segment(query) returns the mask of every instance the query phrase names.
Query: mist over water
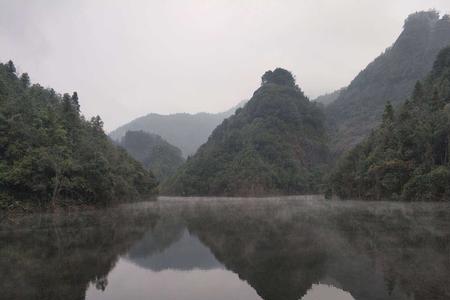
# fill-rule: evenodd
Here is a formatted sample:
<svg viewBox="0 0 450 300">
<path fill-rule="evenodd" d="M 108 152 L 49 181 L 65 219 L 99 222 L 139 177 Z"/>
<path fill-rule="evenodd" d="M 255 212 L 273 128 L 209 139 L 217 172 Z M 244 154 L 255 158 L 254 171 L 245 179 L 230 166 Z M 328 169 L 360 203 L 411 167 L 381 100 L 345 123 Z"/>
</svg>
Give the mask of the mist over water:
<svg viewBox="0 0 450 300">
<path fill-rule="evenodd" d="M 202 198 L 163 198 L 156 203 L 138 203 L 105 210 L 59 214 L 38 214 L 21 218 L 13 222 L 3 221 L 0 226 L 0 288 L 5 299 L 242 299 L 300 299 L 309 300 L 334 299 L 448 299 L 450 292 L 450 262 L 448 254 L 450 249 L 450 208 L 448 204 L 430 203 L 407 204 L 382 202 L 335 202 L 311 197 L 280 197 L 252 199 Z"/>
</svg>

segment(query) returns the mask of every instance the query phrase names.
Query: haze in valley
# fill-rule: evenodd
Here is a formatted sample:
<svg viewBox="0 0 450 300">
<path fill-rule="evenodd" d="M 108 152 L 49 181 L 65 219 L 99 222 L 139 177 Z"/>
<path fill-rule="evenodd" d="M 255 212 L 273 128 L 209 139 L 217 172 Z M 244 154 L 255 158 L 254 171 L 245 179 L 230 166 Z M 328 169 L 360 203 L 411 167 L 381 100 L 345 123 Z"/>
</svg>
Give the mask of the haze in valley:
<svg viewBox="0 0 450 300">
<path fill-rule="evenodd" d="M 250 97 L 264 71 L 280 66 L 292 71 L 297 77 L 297 81 L 308 96 L 312 98 L 348 85 L 352 78 L 396 39 L 400 32 L 405 18 L 414 11 L 438 8 L 442 14 L 450 12 L 450 1 L 443 0 L 360 1 L 356 0 L 266 1 L 134 1 L 126 5 L 121 1 L 100 0 L 64 1 L 50 1 L 0 0 L 0 56 L 5 63 L 10 58 L 17 64 L 18 72 L 27 71 L 33 81 L 61 92 L 78 92 L 83 113 L 88 117 L 100 114 L 105 123 L 105 129 L 109 131 L 137 117 L 152 112 L 165 113 L 206 111 L 215 112 L 223 111 Z"/>
</svg>

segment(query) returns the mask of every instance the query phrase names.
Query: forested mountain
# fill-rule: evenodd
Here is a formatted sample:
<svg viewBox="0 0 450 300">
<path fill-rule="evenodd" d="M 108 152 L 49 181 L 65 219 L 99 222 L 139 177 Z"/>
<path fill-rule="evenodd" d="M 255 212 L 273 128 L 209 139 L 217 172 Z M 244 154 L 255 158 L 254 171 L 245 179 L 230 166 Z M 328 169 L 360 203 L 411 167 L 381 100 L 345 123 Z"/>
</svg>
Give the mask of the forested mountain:
<svg viewBox="0 0 450 300">
<path fill-rule="evenodd" d="M 345 91 L 345 87 L 340 89 L 333 92 L 322 95 L 318 97 L 313 100 L 312 101 L 320 103 L 326 106 L 330 104 L 336 100 L 339 96 L 344 89 Z"/>
<path fill-rule="evenodd" d="M 450 46 L 441 51 L 436 60 L 429 76 L 422 82 L 417 83 L 411 98 L 395 111 L 390 102 L 386 105 L 381 126 L 374 131 L 366 140 L 351 151 L 341 160 L 331 178 L 331 187 L 336 194 L 344 198 L 395 199 L 428 201 L 439 200 L 450 200 L 450 164 L 449 160 L 450 144 Z"/>
<path fill-rule="evenodd" d="M 178 167 L 179 167 L 183 164 L 184 160 L 180 149 L 170 144 L 158 135 L 154 134 L 150 134 L 143 131 L 127 131 L 125 135 L 121 140 L 120 145 L 134 158 L 143 164 L 145 168 L 149 169 L 161 183 L 163 181 L 168 177 L 174 175 Z"/>
<path fill-rule="evenodd" d="M 60 95 L 51 89 L 46 89 L 37 84 L 31 85 L 29 76 L 25 73 L 18 76 L 14 65 L 11 61 L 6 64 L 0 64 L 0 204 L 5 207 L 18 200 L 44 206 L 50 204 L 56 205 L 62 199 L 77 200 L 77 203 L 106 203 L 116 200 L 123 200 L 155 194 L 156 181 L 152 174 L 144 169 L 122 149 L 114 145 L 104 133 L 102 127 L 103 123 L 98 115 L 87 122 L 81 114 L 77 93 Z"/>
<path fill-rule="evenodd" d="M 224 119 L 230 116 L 240 107 L 244 105 L 245 101 L 242 101 L 236 106 L 225 112 L 215 114 L 209 113 L 199 113 L 195 114 L 181 113 L 167 115 L 163 115 L 152 113 L 134 120 L 129 123 L 122 126 L 111 132 L 109 135 L 112 139 L 119 141 L 125 134 L 128 130 L 136 131 L 140 130 L 159 135 L 171 144 L 181 149 L 184 157 L 194 154 L 200 145 L 206 142 L 209 136 L 216 126 L 220 124 Z"/>
<path fill-rule="evenodd" d="M 339 96 L 335 101 L 326 107 L 326 114 L 332 139 L 331 146 L 332 151 L 338 154 L 350 149 L 370 133 L 371 129 L 376 127 L 381 121 L 384 106 L 389 100 L 395 108 L 400 105 L 410 95 L 416 82 L 423 79 L 431 69 L 436 56 L 439 51 L 450 44 L 450 19 L 447 15 L 440 18 L 438 13 L 433 11 L 413 13 L 406 19 L 403 31 L 393 45 L 366 67 Z"/>
<path fill-rule="evenodd" d="M 322 112 L 315 103 L 310 102 L 296 84 L 292 74 L 288 71 L 279 68 L 273 71 L 267 71 L 262 77 L 262 84 L 243 108 L 237 110 L 235 114 L 221 123 L 213 132 L 206 143 L 202 145 L 194 156 L 189 158 L 173 178 L 169 179 L 163 188 L 164 193 L 182 195 L 255 195 L 304 193 L 317 191 L 321 167 L 327 156 L 327 148 L 325 144 L 325 130 Z"/>
</svg>

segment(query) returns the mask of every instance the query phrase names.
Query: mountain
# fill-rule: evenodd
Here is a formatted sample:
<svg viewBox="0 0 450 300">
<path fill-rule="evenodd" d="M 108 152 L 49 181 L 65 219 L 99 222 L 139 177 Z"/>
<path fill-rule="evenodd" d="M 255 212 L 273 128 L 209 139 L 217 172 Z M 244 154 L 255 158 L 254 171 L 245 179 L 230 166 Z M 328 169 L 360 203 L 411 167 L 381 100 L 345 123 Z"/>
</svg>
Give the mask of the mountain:
<svg viewBox="0 0 450 300">
<path fill-rule="evenodd" d="M 336 100 L 339 96 L 341 93 L 341 92 L 345 90 L 345 88 L 342 88 L 333 92 L 322 95 L 318 97 L 313 100 L 312 101 L 320 103 L 326 106 L 330 104 Z"/>
<path fill-rule="evenodd" d="M 240 107 L 246 102 L 242 101 L 236 106 L 227 111 L 215 114 L 202 112 L 196 114 L 180 113 L 168 115 L 163 115 L 152 113 L 134 120 L 112 131 L 109 135 L 114 140 L 119 141 L 125 134 L 128 130 L 141 130 L 149 133 L 153 133 L 159 135 L 171 144 L 181 149 L 185 157 L 194 154 L 200 145 L 206 142 L 213 129 L 218 125 L 226 118 L 230 116 Z"/>
<path fill-rule="evenodd" d="M 94 117 L 87 122 L 81 114 L 77 93 L 60 95 L 52 89 L 46 89 L 37 84 L 31 85 L 29 76 L 25 73 L 18 76 L 14 64 L 10 61 L 6 64 L 0 64 L 0 206 L 8 207 L 17 203 L 32 204 L 42 206 L 58 204 L 63 199 L 76 200 L 76 203 L 110 203 L 111 201 L 137 198 L 154 195 L 156 183 L 154 176 L 143 168 L 123 150 L 113 144 L 103 131 L 100 117 Z"/>
<path fill-rule="evenodd" d="M 273 71 L 268 71 L 263 75 L 261 86 L 243 108 L 238 109 L 234 115 L 224 121 L 214 130 L 206 143 L 202 145 L 194 156 L 190 157 L 174 177 L 169 179 L 163 187 L 164 193 L 180 195 L 254 195 L 307 193 L 317 191 L 321 165 L 325 163 L 327 155 L 326 138 L 323 115 L 317 104 L 310 102 L 297 85 L 291 73 L 279 68 Z"/>
<path fill-rule="evenodd" d="M 336 169 L 331 177 L 331 187 L 334 193 L 344 198 L 389 199 L 415 200 L 424 201 L 450 200 L 450 47 L 441 51 L 436 60 L 429 76 L 422 82 L 417 83 L 411 98 L 402 105 L 395 111 L 390 102 L 386 105 L 382 123 L 367 139 L 352 150 L 339 162 Z"/>
<path fill-rule="evenodd" d="M 369 135 L 370 131 L 380 123 L 386 102 L 390 101 L 394 107 L 398 107 L 410 95 L 416 82 L 423 79 L 430 71 L 437 54 L 442 49 L 450 44 L 450 18 L 446 15 L 441 18 L 437 12 L 433 11 L 421 12 L 410 15 L 405 21 L 403 31 L 393 45 L 361 71 L 345 90 L 341 92 L 338 98 L 326 107 L 326 115 L 331 138 L 331 149 L 338 154 L 350 149 L 365 137 Z"/>
<path fill-rule="evenodd" d="M 152 172 L 160 182 L 164 181 L 167 177 L 174 175 L 177 169 L 184 163 L 184 159 L 182 156 L 181 150 L 170 144 L 158 135 L 154 134 L 150 134 L 143 131 L 127 131 L 125 135 L 121 140 L 120 145 L 135 159 L 143 164 L 145 168 Z"/>
</svg>

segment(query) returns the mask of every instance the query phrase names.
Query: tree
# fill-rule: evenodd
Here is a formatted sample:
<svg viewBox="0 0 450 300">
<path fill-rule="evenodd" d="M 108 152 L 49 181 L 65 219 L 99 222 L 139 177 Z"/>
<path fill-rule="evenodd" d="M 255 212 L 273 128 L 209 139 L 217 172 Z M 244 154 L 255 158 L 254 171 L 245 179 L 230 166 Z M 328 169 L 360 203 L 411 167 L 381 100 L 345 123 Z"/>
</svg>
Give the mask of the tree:
<svg viewBox="0 0 450 300">
<path fill-rule="evenodd" d="M 423 86 L 421 82 L 419 81 L 417 81 L 414 88 L 413 95 L 412 94 L 413 101 L 417 102 L 419 99 L 423 99 L 424 95 Z"/>
<path fill-rule="evenodd" d="M 104 124 L 100 116 L 97 115 L 97 116 L 91 118 L 90 123 L 95 132 L 103 133 L 103 126 Z"/>
<path fill-rule="evenodd" d="M 295 79 L 292 73 L 284 69 L 280 68 L 277 68 L 273 71 L 270 70 L 264 73 L 261 79 L 262 79 L 262 85 L 271 84 L 275 84 L 289 86 L 294 87 L 296 84 Z"/>
<path fill-rule="evenodd" d="M 80 112 L 80 108 L 78 95 L 76 91 L 74 92 L 73 93 L 73 94 L 71 98 L 72 104 L 77 112 L 79 113 Z"/>
<path fill-rule="evenodd" d="M 441 107 L 442 102 L 441 102 L 438 91 L 437 89 L 433 89 L 433 93 L 432 94 L 430 103 L 431 109 L 435 111 L 440 109 Z"/>
<path fill-rule="evenodd" d="M 24 87 L 29 87 L 30 85 L 30 78 L 28 74 L 29 73 L 23 73 L 20 78 L 20 80 L 22 83 Z"/>
<path fill-rule="evenodd" d="M 389 100 L 385 105 L 385 109 L 383 115 L 383 124 L 387 124 L 393 122 L 394 120 L 394 110 L 392 105 Z"/>
<path fill-rule="evenodd" d="M 16 72 L 16 68 L 14 64 L 10 59 L 7 64 L 6 70 L 11 74 L 15 74 Z"/>
</svg>

